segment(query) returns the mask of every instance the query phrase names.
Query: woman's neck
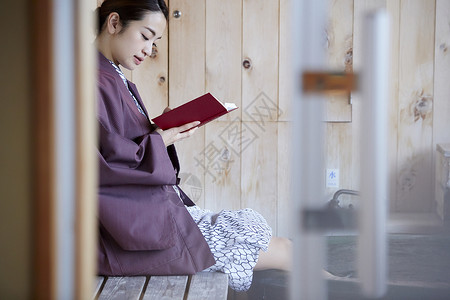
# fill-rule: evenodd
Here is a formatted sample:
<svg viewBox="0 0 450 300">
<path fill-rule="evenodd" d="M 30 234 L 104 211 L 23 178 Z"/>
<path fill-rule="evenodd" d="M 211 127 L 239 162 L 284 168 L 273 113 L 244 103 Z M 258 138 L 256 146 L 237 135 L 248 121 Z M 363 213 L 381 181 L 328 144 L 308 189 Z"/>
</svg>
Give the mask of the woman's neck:
<svg viewBox="0 0 450 300">
<path fill-rule="evenodd" d="M 110 50 L 109 43 L 110 45 L 108 37 L 102 34 L 100 34 L 95 40 L 95 44 L 98 51 L 104 55 L 107 59 L 114 62 L 115 63 L 113 59 L 112 54 Z"/>
</svg>

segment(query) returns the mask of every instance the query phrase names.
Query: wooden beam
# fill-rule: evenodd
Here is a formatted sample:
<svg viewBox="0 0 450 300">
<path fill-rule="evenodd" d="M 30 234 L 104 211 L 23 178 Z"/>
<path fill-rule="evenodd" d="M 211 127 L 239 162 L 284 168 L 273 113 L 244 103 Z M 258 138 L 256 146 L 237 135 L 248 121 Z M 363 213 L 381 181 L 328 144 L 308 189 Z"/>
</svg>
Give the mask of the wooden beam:
<svg viewBox="0 0 450 300">
<path fill-rule="evenodd" d="M 31 4 L 30 17 L 30 32 L 32 32 L 33 57 L 32 62 L 32 96 L 34 124 L 33 141 L 35 150 L 32 159 L 34 166 L 33 178 L 34 182 L 34 208 L 33 227 L 34 231 L 33 280 L 32 294 L 34 299 L 55 299 L 56 288 L 55 271 L 55 223 L 54 214 L 55 208 L 54 177 L 54 127 L 53 118 L 54 104 L 53 89 L 52 42 L 53 12 L 51 0 L 32 0 Z"/>
<path fill-rule="evenodd" d="M 339 72 L 335 73 L 325 72 L 315 72 L 305 71 L 302 76 L 303 90 L 306 93 L 316 93 L 339 94 L 349 94 L 351 91 L 356 90 L 357 84 L 357 76 L 352 73 L 347 73 Z"/>
<path fill-rule="evenodd" d="M 75 223 L 75 281 L 74 285 L 75 299 L 89 299 L 94 288 L 93 284 L 96 273 L 97 221 L 97 159 L 95 149 L 97 141 L 95 112 L 96 102 L 95 94 L 96 72 L 96 52 L 92 42 L 91 32 L 94 27 L 94 20 L 92 12 L 96 7 L 96 3 L 90 0 L 73 0 L 75 11 L 75 58 L 76 62 L 75 77 L 75 89 L 76 153 L 75 206 L 76 210 Z"/>
</svg>

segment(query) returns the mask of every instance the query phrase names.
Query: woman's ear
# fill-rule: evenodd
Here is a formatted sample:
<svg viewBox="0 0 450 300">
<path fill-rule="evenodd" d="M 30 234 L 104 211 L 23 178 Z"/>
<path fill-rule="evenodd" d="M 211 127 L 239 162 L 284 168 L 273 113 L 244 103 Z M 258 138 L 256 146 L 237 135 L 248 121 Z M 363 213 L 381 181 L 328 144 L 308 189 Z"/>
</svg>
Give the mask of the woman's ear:
<svg viewBox="0 0 450 300">
<path fill-rule="evenodd" d="M 110 13 L 107 19 L 107 29 L 110 34 L 114 34 L 119 32 L 121 29 L 121 25 L 119 13 L 113 12 L 111 13 Z"/>
</svg>

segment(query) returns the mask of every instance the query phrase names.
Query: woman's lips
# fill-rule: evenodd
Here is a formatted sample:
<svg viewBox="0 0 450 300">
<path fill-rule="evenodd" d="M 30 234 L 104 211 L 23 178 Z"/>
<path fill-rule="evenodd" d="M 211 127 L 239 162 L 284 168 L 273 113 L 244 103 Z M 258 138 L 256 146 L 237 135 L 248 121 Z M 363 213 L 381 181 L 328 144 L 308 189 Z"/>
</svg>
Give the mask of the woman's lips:
<svg viewBox="0 0 450 300">
<path fill-rule="evenodd" d="M 143 59 L 140 58 L 136 56 L 134 56 L 134 60 L 136 65 L 140 65 L 143 60 Z"/>
</svg>

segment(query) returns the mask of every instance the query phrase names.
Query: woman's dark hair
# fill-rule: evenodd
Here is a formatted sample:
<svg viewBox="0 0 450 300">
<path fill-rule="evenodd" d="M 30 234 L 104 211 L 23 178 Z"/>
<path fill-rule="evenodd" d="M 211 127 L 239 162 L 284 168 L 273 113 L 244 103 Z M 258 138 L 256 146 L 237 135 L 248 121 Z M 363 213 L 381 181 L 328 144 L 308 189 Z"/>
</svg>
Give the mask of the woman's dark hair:
<svg viewBox="0 0 450 300">
<path fill-rule="evenodd" d="M 119 14 L 122 25 L 124 29 L 130 21 L 134 21 L 141 20 L 144 16 L 145 13 L 152 12 L 160 12 L 164 15 L 166 20 L 168 20 L 168 9 L 164 1 L 165 0 L 105 0 L 100 7 L 97 8 L 98 22 L 98 33 L 100 33 L 106 20 L 110 13 L 115 12 Z"/>
</svg>

